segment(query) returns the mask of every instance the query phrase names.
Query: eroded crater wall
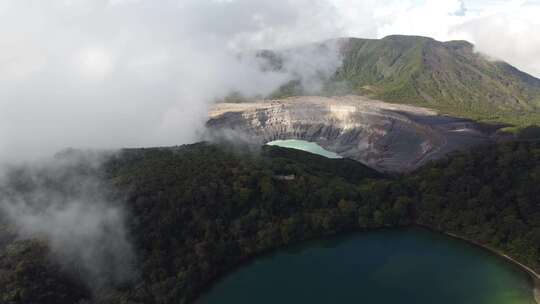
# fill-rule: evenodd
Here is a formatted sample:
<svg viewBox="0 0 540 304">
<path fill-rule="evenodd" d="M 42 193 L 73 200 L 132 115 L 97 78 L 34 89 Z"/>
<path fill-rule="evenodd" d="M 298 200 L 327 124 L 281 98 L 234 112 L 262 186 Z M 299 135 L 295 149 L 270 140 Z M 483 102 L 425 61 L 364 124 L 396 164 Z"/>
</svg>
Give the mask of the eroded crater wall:
<svg viewBox="0 0 540 304">
<path fill-rule="evenodd" d="M 306 96 L 277 100 L 268 100 L 249 103 L 220 103 L 214 108 L 207 123 L 208 130 L 215 136 L 233 133 L 252 143 L 261 144 L 280 139 L 298 139 L 315 142 L 330 151 L 338 153 L 342 156 L 357 160 L 381 171 L 405 172 L 415 169 L 427 161 L 438 158 L 452 151 L 490 142 L 492 137 L 476 123 L 462 119 L 439 115 L 434 111 L 424 108 L 386 103 L 359 96 L 332 97 L 332 98 Z"/>
</svg>

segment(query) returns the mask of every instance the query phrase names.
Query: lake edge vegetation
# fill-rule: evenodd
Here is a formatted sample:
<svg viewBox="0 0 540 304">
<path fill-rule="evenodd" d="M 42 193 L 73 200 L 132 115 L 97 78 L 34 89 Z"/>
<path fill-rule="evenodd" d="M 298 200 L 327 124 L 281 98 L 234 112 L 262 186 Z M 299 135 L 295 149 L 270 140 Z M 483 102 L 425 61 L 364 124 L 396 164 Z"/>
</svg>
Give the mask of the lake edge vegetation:
<svg viewBox="0 0 540 304">
<path fill-rule="evenodd" d="M 126 149 L 108 158 L 99 169 L 98 174 L 108 182 L 129 212 L 128 225 L 138 259 L 136 266 L 140 274 L 133 283 L 122 286 L 109 286 L 100 291 L 91 290 L 68 269 L 62 269 L 50 258 L 43 240 L 19 240 L 11 224 L 5 221 L 0 226 L 0 301 L 11 304 L 20 303 L 191 303 L 215 279 L 253 257 L 274 249 L 307 240 L 353 231 L 420 225 L 439 231 L 455 234 L 503 252 L 535 270 L 540 272 L 540 180 L 540 142 L 513 142 L 476 148 L 472 151 L 452 153 L 444 159 L 430 163 L 413 173 L 401 176 L 386 176 L 350 159 L 329 159 L 305 152 L 277 147 L 254 148 L 204 143 L 168 148 Z M 24 179 L 24 171 L 11 176 L 19 178 L 10 191 L 31 188 L 34 181 Z M 61 190 L 62 182 L 50 183 Z M 46 180 L 59 177 L 43 176 Z"/>
</svg>

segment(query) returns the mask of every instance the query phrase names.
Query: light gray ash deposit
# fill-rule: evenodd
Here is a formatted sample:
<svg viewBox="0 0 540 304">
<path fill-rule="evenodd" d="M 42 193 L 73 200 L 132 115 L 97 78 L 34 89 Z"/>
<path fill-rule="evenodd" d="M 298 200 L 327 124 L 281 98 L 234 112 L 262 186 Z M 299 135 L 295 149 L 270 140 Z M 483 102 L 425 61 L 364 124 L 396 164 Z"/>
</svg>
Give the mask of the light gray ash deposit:
<svg viewBox="0 0 540 304">
<path fill-rule="evenodd" d="M 396 172 L 405 172 L 413 170 L 430 160 L 439 158 L 450 152 L 493 141 L 495 128 L 488 128 L 469 120 L 441 115 L 430 109 L 412 106 L 387 103 L 359 96 L 327 97 L 304 96 L 277 100 L 264 100 L 248 103 L 220 103 L 215 106 L 206 125 L 213 136 L 223 136 L 241 138 L 255 144 L 261 144 L 280 139 L 300 139 L 317 143 L 326 149 L 337 153 L 344 157 L 357 160 L 381 171 Z"/>
</svg>

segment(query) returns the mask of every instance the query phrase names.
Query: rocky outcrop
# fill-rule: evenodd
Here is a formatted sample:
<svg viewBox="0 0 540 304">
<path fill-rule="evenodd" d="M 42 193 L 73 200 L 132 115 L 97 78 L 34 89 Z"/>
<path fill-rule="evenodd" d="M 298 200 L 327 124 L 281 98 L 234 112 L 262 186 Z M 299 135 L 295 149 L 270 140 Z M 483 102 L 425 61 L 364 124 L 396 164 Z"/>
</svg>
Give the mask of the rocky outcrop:
<svg viewBox="0 0 540 304">
<path fill-rule="evenodd" d="M 239 137 L 256 144 L 261 144 L 280 139 L 301 139 L 317 143 L 326 149 L 337 153 L 342 156 L 360 161 L 380 171 L 404 172 L 413 170 L 429 160 L 436 159 L 452 151 L 491 141 L 490 134 L 479 125 L 469 120 L 439 115 L 434 111 L 424 108 L 386 103 L 358 96 L 328 97 L 297 97 L 280 100 L 268 100 L 249 103 L 225 103 L 217 104 L 210 114 L 210 118 L 207 124 L 208 130 L 215 136 Z"/>
</svg>

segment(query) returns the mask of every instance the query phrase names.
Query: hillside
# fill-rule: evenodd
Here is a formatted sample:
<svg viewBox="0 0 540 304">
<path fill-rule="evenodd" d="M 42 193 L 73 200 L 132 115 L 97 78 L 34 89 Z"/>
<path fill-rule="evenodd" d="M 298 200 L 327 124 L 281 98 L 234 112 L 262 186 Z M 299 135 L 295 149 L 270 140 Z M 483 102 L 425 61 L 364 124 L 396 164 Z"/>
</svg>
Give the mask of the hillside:
<svg viewBox="0 0 540 304">
<path fill-rule="evenodd" d="M 473 45 L 465 41 L 440 42 L 430 38 L 413 36 L 389 36 L 379 40 L 350 38 L 338 40 L 343 57 L 343 64 L 327 82 L 321 94 L 329 95 L 354 93 L 388 101 L 426 106 L 446 113 L 484 121 L 501 122 L 519 126 L 531 125 L 540 123 L 540 80 L 519 70 L 504 62 L 491 60 L 475 51 Z M 274 96 L 287 96 L 315 93 L 303 91 L 294 80 L 280 89 Z M 279 51 L 270 55 L 266 52 L 264 56 L 279 67 Z"/>
<path fill-rule="evenodd" d="M 182 147 L 125 150 L 111 157 L 103 164 L 98 173 L 125 198 L 122 203 L 130 215 L 128 226 L 137 256 L 138 280 L 130 285 L 109 285 L 93 291 L 86 289 L 67 269 L 59 267 L 48 255 L 46 242 L 18 240 L 9 225 L 0 226 L 0 302 L 9 304 L 46 303 L 64 304 L 115 303 L 192 303 L 199 293 L 218 277 L 250 258 L 277 247 L 347 231 L 422 224 L 436 230 L 454 233 L 510 254 L 536 271 L 540 270 L 540 207 L 537 202 L 540 177 L 540 143 L 514 143 L 480 148 L 473 152 L 457 154 L 446 160 L 431 164 L 411 175 L 400 178 L 385 177 L 360 164 L 344 160 L 330 160 L 303 152 L 274 147 L 265 147 L 260 151 L 201 143 Z M 28 179 L 22 170 L 12 174 L 13 183 L 4 184 L 0 190 L 5 195 L 45 182 L 55 188 L 61 189 L 62 180 L 56 172 L 44 172 L 34 179 Z M 74 168 L 90 174 L 83 163 Z"/>
</svg>

